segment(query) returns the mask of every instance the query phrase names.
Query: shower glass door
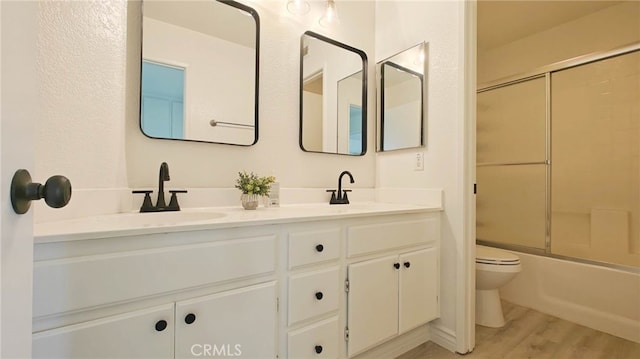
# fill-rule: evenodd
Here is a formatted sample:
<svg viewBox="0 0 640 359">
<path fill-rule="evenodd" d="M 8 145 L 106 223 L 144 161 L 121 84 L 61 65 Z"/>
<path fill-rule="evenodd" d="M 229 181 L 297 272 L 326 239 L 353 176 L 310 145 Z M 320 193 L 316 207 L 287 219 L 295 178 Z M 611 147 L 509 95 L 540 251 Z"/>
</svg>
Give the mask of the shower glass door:
<svg viewBox="0 0 640 359">
<path fill-rule="evenodd" d="M 551 253 L 559 255 L 629 266 L 640 266 L 640 52 L 637 51 L 551 73 Z"/>
<path fill-rule="evenodd" d="M 547 231 L 547 208 L 546 204 L 547 192 L 547 121 L 546 78 L 543 76 L 495 88 L 477 93 L 477 166 L 476 231 L 478 240 L 506 245 L 512 247 L 525 247 L 529 249 L 545 250 Z"/>
</svg>

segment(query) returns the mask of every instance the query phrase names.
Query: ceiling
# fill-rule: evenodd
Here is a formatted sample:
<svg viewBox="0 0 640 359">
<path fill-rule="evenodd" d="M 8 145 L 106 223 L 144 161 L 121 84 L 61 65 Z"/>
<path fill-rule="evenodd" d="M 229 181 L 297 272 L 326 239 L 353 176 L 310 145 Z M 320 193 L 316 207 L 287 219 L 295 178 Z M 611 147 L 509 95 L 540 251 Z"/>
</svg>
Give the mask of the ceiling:
<svg viewBox="0 0 640 359">
<path fill-rule="evenodd" d="M 619 0 L 569 0 L 559 1 L 537 0 L 478 0 L 478 16 L 477 20 L 478 44 L 478 51 L 488 50 L 545 30 L 603 9 L 624 2 Z"/>
</svg>

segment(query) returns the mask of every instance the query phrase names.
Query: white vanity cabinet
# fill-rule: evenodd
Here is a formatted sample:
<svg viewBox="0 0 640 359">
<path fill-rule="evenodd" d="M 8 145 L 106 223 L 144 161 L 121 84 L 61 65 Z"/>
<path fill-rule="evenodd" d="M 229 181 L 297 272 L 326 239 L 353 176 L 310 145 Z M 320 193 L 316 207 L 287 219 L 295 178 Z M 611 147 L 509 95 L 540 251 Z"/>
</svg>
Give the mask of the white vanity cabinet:
<svg viewBox="0 0 640 359">
<path fill-rule="evenodd" d="M 237 216 L 247 216 L 246 222 L 232 217 L 229 223 L 186 225 L 164 231 L 162 227 L 118 232 L 109 237 L 103 233 L 36 241 L 34 252 L 33 358 L 185 358 L 204 357 L 345 359 L 361 354 L 365 357 L 387 357 L 399 355 L 404 348 L 421 344 L 429 339 L 429 329 L 425 324 L 439 316 L 439 277 L 440 213 L 422 208 L 375 204 L 388 210 L 380 212 L 365 209 L 360 212 L 354 207 L 321 207 L 327 214 L 304 217 L 288 208 L 235 212 Z M 274 216 L 257 224 L 251 221 L 259 216 Z"/>
<path fill-rule="evenodd" d="M 276 247 L 278 238 L 272 227 L 248 230 L 218 231 L 201 231 L 115 238 L 36 245 L 36 260 L 34 268 L 34 315 L 33 358 L 177 358 L 243 356 L 253 358 L 274 358 L 277 354 L 277 315 Z"/>
<path fill-rule="evenodd" d="M 357 257 L 348 264 L 347 324 L 349 333 L 348 348 L 348 356 L 351 357 L 391 338 L 405 333 L 434 319 L 439 316 L 439 218 L 435 216 L 373 224 L 361 224 L 349 228 L 348 246 L 350 255 Z M 356 258 L 363 255 L 370 259 L 360 260 Z"/>
<path fill-rule="evenodd" d="M 33 358 L 191 358 L 201 356 L 245 356 L 251 358 L 273 358 L 277 354 L 275 338 L 276 326 L 276 289 L 275 282 L 269 282 L 156 307 L 108 317 L 36 333 L 33 337 Z"/>
</svg>

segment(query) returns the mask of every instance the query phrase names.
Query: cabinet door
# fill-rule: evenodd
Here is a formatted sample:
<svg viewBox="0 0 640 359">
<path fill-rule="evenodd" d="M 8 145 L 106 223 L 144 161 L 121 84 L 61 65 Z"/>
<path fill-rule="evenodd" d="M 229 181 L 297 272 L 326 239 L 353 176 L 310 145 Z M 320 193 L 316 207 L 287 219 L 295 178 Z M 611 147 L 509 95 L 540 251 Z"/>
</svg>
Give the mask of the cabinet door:
<svg viewBox="0 0 640 359">
<path fill-rule="evenodd" d="M 350 357 L 380 342 L 397 334 L 398 326 L 398 271 L 393 264 L 398 263 L 398 257 L 394 255 L 353 264 L 348 267 L 348 275 L 350 287 L 348 295 L 348 325 L 349 331 L 348 352 Z"/>
<path fill-rule="evenodd" d="M 176 303 L 176 329 L 175 334 L 176 358 L 215 357 L 275 358 L 276 354 L 276 286 L 274 281 L 262 284 L 251 286 L 184 301 Z"/>
<path fill-rule="evenodd" d="M 400 295 L 399 314 L 399 335 L 431 320 L 438 316 L 438 280 L 439 276 L 438 263 L 438 252 L 437 248 L 431 248 L 427 249 L 406 253 L 400 256 L 400 264 L 401 264 L 399 284 Z"/>
<path fill-rule="evenodd" d="M 172 303 L 166 305 L 105 318 L 45 331 L 33 335 L 33 358 L 173 358 L 173 327 L 174 307 Z"/>
</svg>

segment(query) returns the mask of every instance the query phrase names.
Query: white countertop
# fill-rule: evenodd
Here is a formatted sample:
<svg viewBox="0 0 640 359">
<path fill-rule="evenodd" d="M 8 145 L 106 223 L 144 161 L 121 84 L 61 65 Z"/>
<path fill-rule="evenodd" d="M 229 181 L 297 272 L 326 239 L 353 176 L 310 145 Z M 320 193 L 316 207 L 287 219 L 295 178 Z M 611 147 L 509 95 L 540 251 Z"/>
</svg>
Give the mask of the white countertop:
<svg viewBox="0 0 640 359">
<path fill-rule="evenodd" d="M 255 210 L 245 210 L 240 207 L 216 207 L 187 209 L 177 212 L 143 213 L 132 212 L 39 223 L 34 225 L 34 240 L 36 244 L 43 243 L 114 237 L 160 233 L 241 227 L 269 224 L 288 223 L 382 215 L 429 212 L 441 211 L 443 208 L 412 205 L 369 202 L 362 202 L 345 205 L 331 205 L 324 203 L 285 205 L 278 207 L 260 207 Z"/>
</svg>

